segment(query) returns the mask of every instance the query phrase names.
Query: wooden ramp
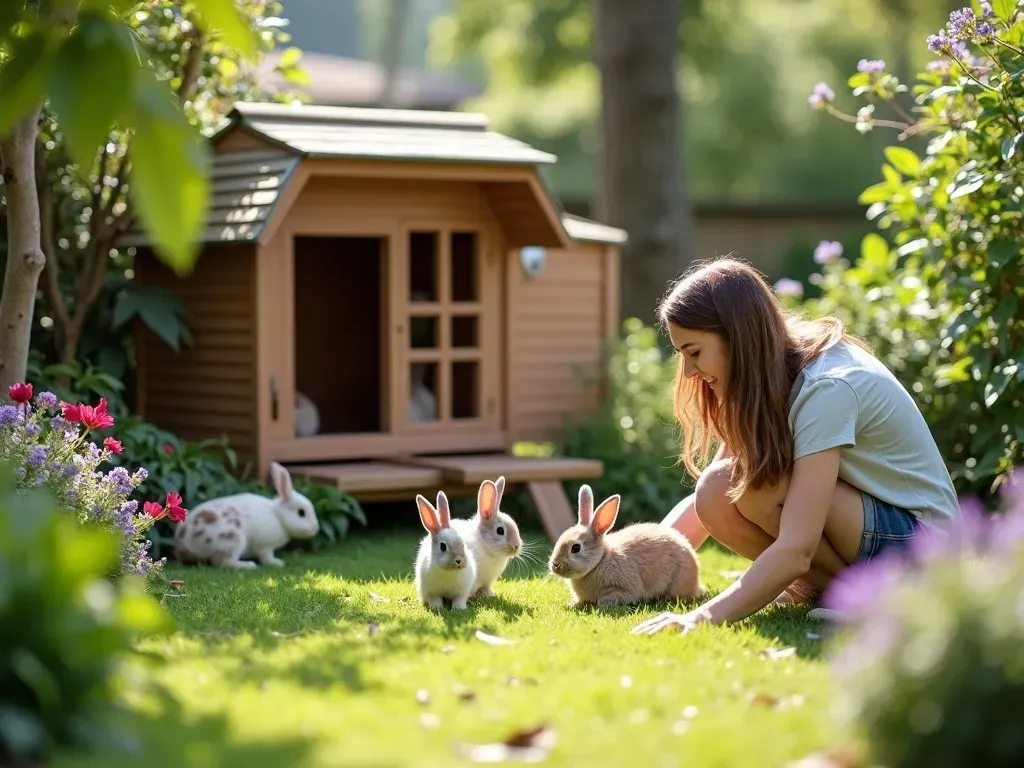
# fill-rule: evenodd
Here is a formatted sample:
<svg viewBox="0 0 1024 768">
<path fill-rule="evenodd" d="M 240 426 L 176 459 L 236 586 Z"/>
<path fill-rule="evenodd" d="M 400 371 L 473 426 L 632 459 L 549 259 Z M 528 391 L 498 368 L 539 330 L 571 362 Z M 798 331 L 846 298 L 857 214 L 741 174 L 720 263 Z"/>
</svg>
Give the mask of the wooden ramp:
<svg viewBox="0 0 1024 768">
<path fill-rule="evenodd" d="M 525 485 L 537 509 L 546 533 L 552 541 L 576 521 L 575 502 L 567 497 L 561 482 L 568 479 L 591 479 L 601 477 L 603 466 L 601 461 L 566 457 L 520 457 L 507 454 L 467 454 L 463 455 L 409 456 L 340 463 L 287 465 L 293 475 L 333 485 L 364 501 L 412 499 L 419 492 L 432 499 L 442 489 L 451 497 L 475 495 L 482 480 L 505 476 L 506 486 Z"/>
</svg>

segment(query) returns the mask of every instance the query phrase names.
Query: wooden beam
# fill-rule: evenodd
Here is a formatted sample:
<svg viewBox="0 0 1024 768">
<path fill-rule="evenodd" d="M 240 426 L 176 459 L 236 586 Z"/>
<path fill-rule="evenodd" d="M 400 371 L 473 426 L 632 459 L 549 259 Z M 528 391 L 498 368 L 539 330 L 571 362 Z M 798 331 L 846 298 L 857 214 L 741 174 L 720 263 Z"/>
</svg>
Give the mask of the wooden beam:
<svg viewBox="0 0 1024 768">
<path fill-rule="evenodd" d="M 548 481 L 527 483 L 527 487 L 549 539 L 554 543 L 562 533 L 577 522 L 577 514 L 572 507 L 561 483 L 555 480 Z"/>
</svg>

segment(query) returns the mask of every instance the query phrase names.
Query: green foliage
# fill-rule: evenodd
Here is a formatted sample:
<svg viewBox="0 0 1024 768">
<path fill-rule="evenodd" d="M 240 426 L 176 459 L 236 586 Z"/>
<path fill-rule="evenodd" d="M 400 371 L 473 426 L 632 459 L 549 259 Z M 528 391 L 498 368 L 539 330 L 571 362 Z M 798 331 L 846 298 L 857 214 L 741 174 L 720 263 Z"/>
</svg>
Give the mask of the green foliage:
<svg viewBox="0 0 1024 768">
<path fill-rule="evenodd" d="M 317 535 L 311 539 L 294 543 L 316 551 L 346 538 L 354 520 L 364 526 L 368 524 L 363 508 L 356 498 L 334 486 L 314 482 L 302 477 L 296 477 L 293 482 L 295 489 L 309 497 L 315 508 L 320 525 L 320 529 Z"/>
<path fill-rule="evenodd" d="M 128 322 L 137 317 L 150 329 L 178 353 L 183 342 L 192 345 L 192 335 L 187 323 L 188 309 L 183 301 L 166 288 L 155 287 L 144 290 L 131 290 L 123 292 L 114 308 L 112 322 L 113 329 L 123 328 Z"/>
<path fill-rule="evenodd" d="M 677 462 L 679 453 L 678 427 L 672 412 L 675 366 L 658 343 L 659 331 L 632 317 L 624 322 L 621 337 L 608 351 L 607 365 L 601 367 L 608 372 L 608 389 L 598 412 L 586 418 L 568 420 L 561 446 L 564 455 L 602 460 L 605 472 L 601 478 L 589 482 L 598 498 L 616 493 L 623 494 L 619 523 L 660 520 L 692 490 L 692 481 Z M 574 500 L 581 482 L 565 483 Z"/>
<path fill-rule="evenodd" d="M 843 717 L 861 730 L 870 752 L 870 764 L 914 768 L 940 768 L 963 765 L 1016 766 L 1024 760 L 1024 736 L 1013 713 L 1024 692 L 1024 621 L 1020 609 L 1020 591 L 1024 578 L 1024 509 L 1022 497 L 1013 508 L 992 517 L 968 507 L 944 540 L 937 535 L 920 543 L 909 560 L 885 558 L 842 575 L 826 595 L 826 603 L 843 613 L 845 627 L 830 650 Z"/>
<path fill-rule="evenodd" d="M 56 751 L 71 748 L 95 748 L 104 746 L 120 731 L 120 713 L 114 674 L 133 650 L 133 642 L 138 633 L 163 633 L 171 628 L 170 620 L 136 577 L 124 577 L 112 583 L 105 576 L 118 568 L 119 552 L 117 536 L 98 529 L 86 529 L 62 514 L 46 490 L 15 491 L 10 467 L 0 462 L 0 763 L 7 765 L 47 764 Z"/>
<path fill-rule="evenodd" d="M 45 364 L 42 355 L 36 350 L 32 350 L 30 354 L 27 380 L 32 381 L 37 391 L 51 391 L 62 401 L 74 403 L 98 401 L 100 397 L 108 401 L 108 411 L 116 419 L 124 418 L 128 413 L 124 398 L 124 383 L 109 372 L 100 370 L 88 362 L 67 364 L 61 363 Z"/>
<path fill-rule="evenodd" d="M 902 147 L 889 147 L 881 180 L 864 190 L 859 201 L 870 206 L 868 216 L 887 237 L 874 233 L 865 238 L 860 263 L 838 262 L 825 271 L 821 299 L 808 307 L 813 313 L 838 312 L 855 331 L 874 343 L 919 401 L 960 491 L 989 494 L 1024 456 L 1024 431 L 1017 418 L 1024 394 L 1024 317 L 1020 310 L 1024 287 L 1019 278 L 1024 264 L 1024 174 L 1020 165 L 1018 116 L 1024 112 L 1023 54 L 1024 18 L 1015 10 L 1010 24 L 996 22 L 997 37 L 977 36 L 973 55 L 969 50 L 970 38 L 944 48 L 942 57 L 919 74 L 914 88 L 916 132 L 932 134 L 922 157 Z M 870 87 L 863 95 L 871 100 L 887 98 Z M 957 41 L 957 30 L 947 29 L 947 40 Z M 847 118 L 829 105 L 829 112 Z"/>
</svg>

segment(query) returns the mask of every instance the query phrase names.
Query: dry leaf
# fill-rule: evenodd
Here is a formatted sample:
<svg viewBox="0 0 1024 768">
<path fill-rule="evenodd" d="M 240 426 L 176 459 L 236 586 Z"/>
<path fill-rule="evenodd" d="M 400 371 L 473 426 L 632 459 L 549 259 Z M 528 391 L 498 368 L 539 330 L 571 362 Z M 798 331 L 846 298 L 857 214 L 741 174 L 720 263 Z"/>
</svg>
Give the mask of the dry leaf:
<svg viewBox="0 0 1024 768">
<path fill-rule="evenodd" d="M 806 632 L 806 638 L 813 640 L 821 639 L 822 635 L 817 633 L 811 632 Z"/>
<path fill-rule="evenodd" d="M 424 689 L 419 689 L 416 694 L 416 699 L 419 704 L 424 705 L 429 705 L 431 700 L 428 691 Z"/>
<path fill-rule="evenodd" d="M 434 713 L 427 712 L 420 715 L 420 722 L 423 727 L 433 731 L 440 727 L 440 718 Z"/>
<path fill-rule="evenodd" d="M 447 654 L 454 652 L 455 648 L 452 644 L 448 644 L 443 646 L 441 650 L 442 653 Z"/>
<path fill-rule="evenodd" d="M 764 706 L 771 709 L 783 710 L 801 706 L 803 705 L 804 701 L 803 697 L 798 694 L 781 698 L 765 692 L 757 692 L 750 697 L 750 703 L 756 705 Z"/>
<path fill-rule="evenodd" d="M 816 608 L 809 611 L 807 615 L 807 619 L 817 620 L 838 622 L 842 621 L 842 614 L 834 610 L 825 608 Z"/>
<path fill-rule="evenodd" d="M 546 723 L 532 728 L 515 732 L 502 742 L 474 745 L 462 743 L 457 744 L 457 749 L 462 756 L 478 763 L 497 763 L 507 761 L 515 761 L 532 763 L 544 761 L 557 743 L 557 731 Z"/>
<path fill-rule="evenodd" d="M 786 648 L 778 649 L 770 648 L 761 650 L 760 654 L 763 658 L 774 659 L 779 659 L 786 658 L 795 654 L 797 649 L 794 645 Z"/>
<path fill-rule="evenodd" d="M 390 602 L 390 599 L 372 591 L 370 591 L 370 597 L 373 602 Z"/>
<path fill-rule="evenodd" d="M 515 644 L 513 641 L 484 632 L 481 630 L 476 630 L 475 637 L 485 643 L 496 646 L 502 646 Z"/>
<path fill-rule="evenodd" d="M 174 590 L 180 590 L 184 585 L 184 580 L 171 580 L 169 583 L 169 587 Z"/>
<path fill-rule="evenodd" d="M 409 603 L 413 600 L 408 596 L 403 596 L 398 599 L 398 602 L 403 603 Z"/>
<path fill-rule="evenodd" d="M 458 691 L 457 695 L 460 701 L 467 702 L 471 702 L 476 700 L 476 694 L 472 690 L 466 689 Z"/>
</svg>

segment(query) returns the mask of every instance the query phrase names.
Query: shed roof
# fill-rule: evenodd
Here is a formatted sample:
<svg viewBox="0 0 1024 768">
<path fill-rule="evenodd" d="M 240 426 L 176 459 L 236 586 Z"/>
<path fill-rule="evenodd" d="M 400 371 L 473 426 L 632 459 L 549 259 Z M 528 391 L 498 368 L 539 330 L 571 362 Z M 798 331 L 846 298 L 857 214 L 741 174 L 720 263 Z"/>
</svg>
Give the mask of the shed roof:
<svg viewBox="0 0 1024 768">
<path fill-rule="evenodd" d="M 229 116 L 229 124 L 212 138 L 214 143 L 236 129 L 255 135 L 267 143 L 257 148 L 214 153 L 211 171 L 212 198 L 202 242 L 256 242 L 270 219 L 281 196 L 302 160 L 309 157 L 415 161 L 461 162 L 527 165 L 553 162 L 556 157 L 513 139 L 488 130 L 485 116 L 464 113 L 272 104 L 238 102 Z M 562 212 L 542 181 L 543 193 L 554 206 L 566 235 L 573 241 L 617 244 L 626 242 L 625 231 Z M 138 219 L 118 239 L 118 246 L 145 246 L 152 241 Z M 504 195 L 518 190 L 518 185 L 505 185 Z M 496 196 L 501 185 L 491 185 Z"/>
<path fill-rule="evenodd" d="M 505 135 L 489 130 L 487 118 L 481 115 L 455 112 L 241 102 L 235 105 L 229 116 L 229 123 L 222 133 L 237 126 L 312 157 L 381 159 L 480 163 L 547 164 L 556 162 L 556 157 Z"/>
</svg>

